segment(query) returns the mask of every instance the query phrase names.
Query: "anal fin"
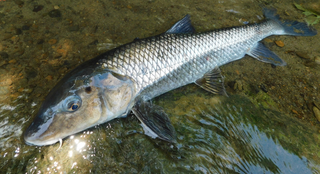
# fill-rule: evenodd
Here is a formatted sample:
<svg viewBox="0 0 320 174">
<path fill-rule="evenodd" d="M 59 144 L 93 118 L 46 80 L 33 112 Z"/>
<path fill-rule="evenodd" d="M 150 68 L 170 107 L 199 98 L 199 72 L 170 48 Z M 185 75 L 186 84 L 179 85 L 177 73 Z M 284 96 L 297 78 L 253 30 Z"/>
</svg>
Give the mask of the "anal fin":
<svg viewBox="0 0 320 174">
<path fill-rule="evenodd" d="M 172 143 L 176 143 L 176 139 L 177 139 L 175 130 L 170 121 L 167 115 L 160 106 L 153 105 L 149 102 L 137 102 L 133 108 L 132 107 L 132 111 L 136 117 L 140 120 L 144 129 L 145 133 L 146 134 L 153 138 L 157 137 L 161 139 Z"/>
<path fill-rule="evenodd" d="M 263 62 L 270 63 L 277 66 L 285 66 L 286 64 L 286 62 L 284 61 L 262 44 L 263 43 L 258 42 L 254 47 L 247 52 L 247 54 Z"/>
<path fill-rule="evenodd" d="M 202 78 L 198 79 L 195 83 L 199 86 L 208 91 L 214 94 L 226 95 L 227 96 L 224 86 L 224 81 L 222 75 L 221 77 L 221 72 L 219 68 L 217 67 L 212 70 L 206 73 Z"/>
</svg>

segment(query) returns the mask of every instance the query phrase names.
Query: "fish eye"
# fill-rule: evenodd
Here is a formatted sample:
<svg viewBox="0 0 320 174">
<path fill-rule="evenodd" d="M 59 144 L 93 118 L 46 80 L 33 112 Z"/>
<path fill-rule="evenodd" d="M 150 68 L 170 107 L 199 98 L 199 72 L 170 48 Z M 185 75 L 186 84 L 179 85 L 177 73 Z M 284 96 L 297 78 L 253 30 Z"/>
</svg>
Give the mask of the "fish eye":
<svg viewBox="0 0 320 174">
<path fill-rule="evenodd" d="M 80 106 L 80 103 L 72 101 L 73 102 L 69 102 L 68 105 L 68 109 L 69 111 L 73 111 L 77 110 Z"/>
<path fill-rule="evenodd" d="M 85 92 L 89 94 L 89 92 L 90 94 L 92 90 L 91 86 L 89 86 L 85 88 Z"/>
<path fill-rule="evenodd" d="M 72 96 L 67 97 L 65 101 L 64 102 L 64 109 L 67 111 L 75 111 L 79 109 L 81 105 L 81 101 L 80 97 L 74 95 Z"/>
</svg>

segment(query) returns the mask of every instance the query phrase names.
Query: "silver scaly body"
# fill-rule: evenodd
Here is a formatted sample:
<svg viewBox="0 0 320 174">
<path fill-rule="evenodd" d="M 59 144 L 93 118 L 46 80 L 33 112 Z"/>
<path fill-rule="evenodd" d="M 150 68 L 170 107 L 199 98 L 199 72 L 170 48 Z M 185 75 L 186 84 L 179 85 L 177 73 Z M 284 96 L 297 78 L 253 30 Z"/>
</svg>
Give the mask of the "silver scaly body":
<svg viewBox="0 0 320 174">
<path fill-rule="evenodd" d="M 135 82 L 136 88 L 138 93 L 142 93 L 143 100 L 148 100 L 169 91 L 194 82 L 201 77 L 207 72 L 215 68 L 225 64 L 242 58 L 260 40 L 273 34 L 279 26 L 274 22 L 270 20 L 262 23 L 209 32 L 194 34 L 165 34 L 133 42 L 118 49 L 104 59 L 101 59 L 100 62 L 104 68 L 114 71 L 116 73 L 131 77 Z"/>
</svg>

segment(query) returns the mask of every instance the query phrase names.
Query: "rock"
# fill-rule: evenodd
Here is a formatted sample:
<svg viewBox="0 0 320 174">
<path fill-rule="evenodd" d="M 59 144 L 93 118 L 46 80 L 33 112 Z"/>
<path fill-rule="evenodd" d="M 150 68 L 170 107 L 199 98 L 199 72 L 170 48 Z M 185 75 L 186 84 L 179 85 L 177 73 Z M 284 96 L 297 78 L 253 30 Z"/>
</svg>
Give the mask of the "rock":
<svg viewBox="0 0 320 174">
<path fill-rule="evenodd" d="M 276 45 L 280 47 L 284 47 L 284 43 L 280 40 L 276 40 L 278 41 L 275 41 Z"/>
<path fill-rule="evenodd" d="M 79 25 L 74 25 L 70 27 L 69 26 L 69 31 L 79 31 L 80 28 Z"/>
<path fill-rule="evenodd" d="M 10 93 L 10 91 L 9 86 L 0 86 L 0 95 L 5 95 Z"/>
<path fill-rule="evenodd" d="M 316 64 L 320 64 L 320 56 L 316 56 L 314 61 L 315 61 Z"/>
<path fill-rule="evenodd" d="M 10 64 L 14 64 L 18 62 L 14 59 L 13 59 L 9 61 Z"/>
<path fill-rule="evenodd" d="M 320 110 L 316 107 L 314 105 L 313 110 L 314 114 L 318 121 L 320 122 Z"/>
<path fill-rule="evenodd" d="M 307 59 L 304 64 L 305 66 L 310 67 L 315 67 L 316 65 L 317 64 L 313 61 L 309 59 Z"/>
<path fill-rule="evenodd" d="M 236 80 L 235 84 L 234 85 L 234 90 L 238 90 L 242 91 L 243 89 L 243 85 L 242 80 Z"/>
<path fill-rule="evenodd" d="M 14 2 L 20 7 L 22 7 L 24 5 L 24 1 L 20 0 L 15 0 Z"/>
<path fill-rule="evenodd" d="M 57 40 L 55 39 L 51 39 L 47 42 L 51 45 L 58 43 L 57 42 Z"/>
<path fill-rule="evenodd" d="M 2 59 L 6 59 L 10 56 L 5 52 L 0 52 L 0 58 Z"/>
<path fill-rule="evenodd" d="M 13 34 L 18 35 L 22 34 L 22 30 L 19 28 L 15 28 L 13 32 Z"/>
<path fill-rule="evenodd" d="M 7 64 L 7 61 L 5 60 L 1 60 L 0 63 L 0 67 L 3 65 Z"/>
<path fill-rule="evenodd" d="M 48 75 L 45 79 L 49 81 L 50 81 L 54 78 L 53 77 L 52 75 Z"/>
<path fill-rule="evenodd" d="M 42 10 L 44 6 L 42 5 L 35 5 L 33 9 L 33 12 L 38 12 Z"/>
<path fill-rule="evenodd" d="M 267 38 L 263 40 L 268 43 L 272 43 L 273 41 L 271 39 Z"/>
<path fill-rule="evenodd" d="M 297 51 L 296 54 L 298 57 L 305 59 L 310 59 L 310 57 L 309 57 L 307 52 L 301 51 Z"/>
<path fill-rule="evenodd" d="M 3 40 L 6 40 L 12 37 L 14 35 L 11 33 L 5 33 L 1 35 Z"/>
<path fill-rule="evenodd" d="M 33 68 L 29 66 L 28 65 L 25 69 L 26 77 L 27 79 L 31 79 L 35 78 L 38 74 L 38 72 Z"/>
<path fill-rule="evenodd" d="M 60 10 L 59 10 L 56 9 L 51 11 L 47 14 L 52 18 L 60 18 L 61 17 L 61 13 Z"/>
<path fill-rule="evenodd" d="M 29 30 L 30 28 L 30 26 L 28 25 L 23 25 L 22 28 L 22 30 Z"/>
</svg>

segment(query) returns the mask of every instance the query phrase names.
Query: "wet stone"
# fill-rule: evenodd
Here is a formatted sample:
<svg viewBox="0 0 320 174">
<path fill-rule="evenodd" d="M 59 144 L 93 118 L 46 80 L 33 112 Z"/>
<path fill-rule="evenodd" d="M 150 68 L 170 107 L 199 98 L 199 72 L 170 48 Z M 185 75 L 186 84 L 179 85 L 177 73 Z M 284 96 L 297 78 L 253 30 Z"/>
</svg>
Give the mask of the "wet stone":
<svg viewBox="0 0 320 174">
<path fill-rule="evenodd" d="M 0 60 L 0 67 L 3 65 L 7 64 L 7 61 L 5 60 Z"/>
<path fill-rule="evenodd" d="M 314 105 L 313 110 L 314 114 L 318 121 L 320 122 L 320 110 L 316 107 Z"/>
<path fill-rule="evenodd" d="M 20 0 L 15 0 L 14 2 L 20 7 L 22 7 L 24 5 L 24 1 Z"/>
<path fill-rule="evenodd" d="M 262 84 L 258 87 L 260 87 L 260 89 L 266 93 L 268 92 L 268 91 L 264 84 Z"/>
<path fill-rule="evenodd" d="M 55 10 L 57 9 L 51 11 L 47 14 L 52 18 L 57 18 L 61 17 L 61 13 L 60 10 Z"/>
<path fill-rule="evenodd" d="M 6 95 L 6 94 L 10 93 L 10 91 L 9 86 L 0 86 L 0 97 L 2 95 Z"/>
<path fill-rule="evenodd" d="M 298 57 L 305 59 L 310 59 L 310 57 L 309 57 L 307 52 L 301 51 L 297 51 L 296 54 Z"/>
<path fill-rule="evenodd" d="M 4 13 L 0 13 L 0 19 L 6 15 Z"/>
<path fill-rule="evenodd" d="M 42 10 L 44 6 L 42 5 L 35 5 L 33 9 L 33 12 L 38 12 Z"/>
<path fill-rule="evenodd" d="M 39 39 L 37 42 L 38 46 L 39 44 L 43 44 L 44 42 L 44 40 L 43 39 Z"/>
<path fill-rule="evenodd" d="M 34 69 L 31 67 L 26 67 L 25 71 L 26 75 L 26 78 L 29 79 L 35 78 L 38 74 L 38 72 Z"/>
<path fill-rule="evenodd" d="M 74 26 L 69 27 L 69 31 L 79 31 L 80 27 L 78 25 L 74 25 Z"/>
<path fill-rule="evenodd" d="M 310 67 L 315 67 L 316 65 L 316 63 L 314 61 L 310 60 L 306 60 L 306 62 L 304 64 L 305 66 Z"/>
<path fill-rule="evenodd" d="M 18 35 L 22 34 L 22 30 L 19 28 L 13 28 L 11 33 L 14 35 Z M 14 36 L 13 35 L 13 37 L 14 37 Z"/>
<path fill-rule="evenodd" d="M 14 35 L 10 33 L 5 33 L 2 35 L 2 39 L 5 40 L 6 40 L 12 37 Z"/>
<path fill-rule="evenodd" d="M 0 55 L 1 59 L 6 59 L 10 56 L 5 52 L 0 52 Z"/>
<path fill-rule="evenodd" d="M 57 42 L 57 40 L 55 39 L 51 39 L 47 42 L 51 45 L 58 43 Z"/>
<path fill-rule="evenodd" d="M 280 40 L 276 40 L 278 41 L 275 41 L 276 45 L 280 47 L 284 47 L 284 43 Z"/>
<path fill-rule="evenodd" d="M 316 64 L 320 64 L 320 56 L 316 56 L 314 61 L 315 61 Z"/>
<path fill-rule="evenodd" d="M 27 25 L 23 25 L 21 29 L 24 30 L 29 30 L 30 28 L 31 27 Z"/>
</svg>

